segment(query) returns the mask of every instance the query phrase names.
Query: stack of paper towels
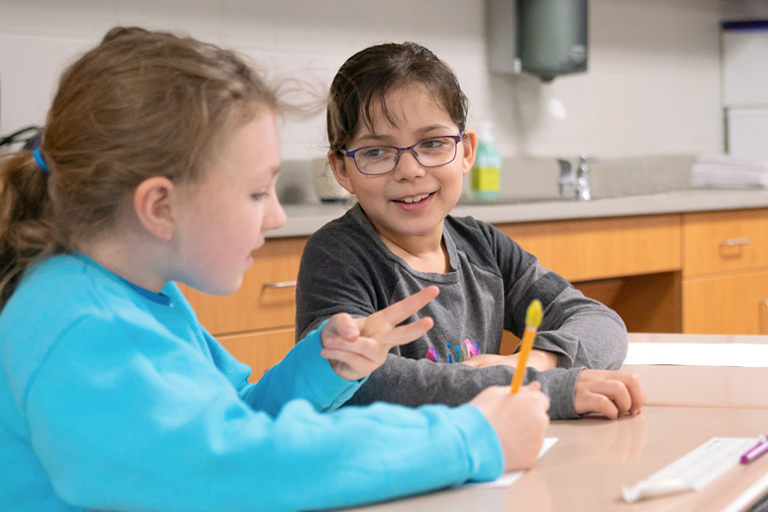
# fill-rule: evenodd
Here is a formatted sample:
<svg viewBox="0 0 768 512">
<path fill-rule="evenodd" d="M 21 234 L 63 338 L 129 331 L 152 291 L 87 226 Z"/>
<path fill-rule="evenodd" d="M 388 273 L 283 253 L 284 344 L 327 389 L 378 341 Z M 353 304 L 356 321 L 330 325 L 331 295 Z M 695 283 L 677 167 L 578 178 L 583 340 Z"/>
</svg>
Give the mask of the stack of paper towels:
<svg viewBox="0 0 768 512">
<path fill-rule="evenodd" d="M 768 161 L 759 161 L 736 158 L 726 155 L 707 155 L 698 157 L 691 166 L 690 186 L 694 188 L 732 188 L 736 189 L 751 188 L 768 188 Z"/>
</svg>

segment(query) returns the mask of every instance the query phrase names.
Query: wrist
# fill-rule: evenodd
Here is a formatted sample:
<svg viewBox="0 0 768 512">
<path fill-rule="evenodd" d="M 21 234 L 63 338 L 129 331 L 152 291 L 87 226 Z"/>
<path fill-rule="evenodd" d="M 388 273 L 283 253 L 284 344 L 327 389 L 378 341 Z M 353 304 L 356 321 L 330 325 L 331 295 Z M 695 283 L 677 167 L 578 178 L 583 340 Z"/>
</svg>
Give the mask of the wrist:
<svg viewBox="0 0 768 512">
<path fill-rule="evenodd" d="M 527 362 L 527 366 L 531 366 L 540 371 L 545 371 L 551 369 L 557 368 L 558 358 L 557 354 L 552 352 L 535 349 L 530 352 L 528 361 Z"/>
</svg>

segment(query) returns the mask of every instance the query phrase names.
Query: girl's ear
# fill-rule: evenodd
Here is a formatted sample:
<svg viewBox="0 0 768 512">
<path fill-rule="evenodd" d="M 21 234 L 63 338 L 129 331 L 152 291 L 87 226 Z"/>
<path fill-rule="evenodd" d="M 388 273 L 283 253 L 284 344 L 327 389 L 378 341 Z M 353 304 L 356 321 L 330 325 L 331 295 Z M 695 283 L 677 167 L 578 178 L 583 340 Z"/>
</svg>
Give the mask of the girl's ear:
<svg viewBox="0 0 768 512">
<path fill-rule="evenodd" d="M 134 210 L 142 226 L 151 234 L 163 240 L 171 240 L 174 230 L 174 194 L 177 190 L 173 183 L 165 177 L 156 176 L 143 181 L 137 188 L 134 194 L 133 201 Z"/>
<path fill-rule="evenodd" d="M 355 193 L 348 175 L 348 170 L 346 166 L 347 161 L 350 160 L 333 151 L 329 151 L 327 157 L 332 171 L 338 183 L 351 194 Z M 350 165 L 354 165 L 353 161 Z"/>
<path fill-rule="evenodd" d="M 463 133 L 463 139 L 461 144 L 464 148 L 464 152 L 462 161 L 463 167 L 463 175 L 469 173 L 475 161 L 477 144 L 477 136 L 474 130 L 466 129 Z"/>
</svg>

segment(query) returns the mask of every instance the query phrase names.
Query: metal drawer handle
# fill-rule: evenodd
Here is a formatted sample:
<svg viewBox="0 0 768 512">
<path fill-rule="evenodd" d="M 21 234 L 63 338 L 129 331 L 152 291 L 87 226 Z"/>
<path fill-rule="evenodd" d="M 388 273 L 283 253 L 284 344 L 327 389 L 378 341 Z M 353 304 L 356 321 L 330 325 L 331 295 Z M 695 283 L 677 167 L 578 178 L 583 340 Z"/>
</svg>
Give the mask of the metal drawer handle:
<svg viewBox="0 0 768 512">
<path fill-rule="evenodd" d="M 263 284 L 263 289 L 276 289 L 294 287 L 297 285 L 297 281 L 284 281 L 286 282 L 269 283 Z"/>
<path fill-rule="evenodd" d="M 720 241 L 719 244 L 721 246 L 730 246 L 747 245 L 751 243 L 751 239 L 747 237 L 741 238 L 729 239 L 724 241 Z"/>
</svg>

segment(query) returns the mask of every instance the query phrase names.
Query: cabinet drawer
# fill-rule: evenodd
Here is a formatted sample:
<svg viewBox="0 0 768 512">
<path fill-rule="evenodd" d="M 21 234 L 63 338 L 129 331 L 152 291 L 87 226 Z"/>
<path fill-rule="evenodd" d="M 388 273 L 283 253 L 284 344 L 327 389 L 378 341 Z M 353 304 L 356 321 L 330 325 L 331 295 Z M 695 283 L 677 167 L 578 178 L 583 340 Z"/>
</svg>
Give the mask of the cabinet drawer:
<svg viewBox="0 0 768 512">
<path fill-rule="evenodd" d="M 768 334 L 768 310 L 765 305 L 768 300 L 768 272 L 757 273 L 746 273 L 724 277 L 696 278 L 685 280 L 683 284 L 683 333 L 710 334 Z"/>
<path fill-rule="evenodd" d="M 693 213 L 683 215 L 683 243 L 684 275 L 689 276 L 750 269 L 768 266 L 768 209 L 719 212 Z"/>
<path fill-rule="evenodd" d="M 264 246 L 254 253 L 254 265 L 245 273 L 241 288 L 235 293 L 229 296 L 214 296 L 201 293 L 188 287 L 182 286 L 182 290 L 196 312 L 201 322 L 212 334 L 216 335 L 282 327 L 294 326 L 295 319 L 295 283 L 306 238 L 284 238 L 282 239 L 268 239 Z"/>
<path fill-rule="evenodd" d="M 593 280 L 641 274 L 647 274 L 679 270 L 681 266 L 680 231 L 680 215 L 675 215 L 652 216 L 581 220 L 498 225 L 499 229 L 516 241 L 523 248 L 536 256 L 544 267 L 552 270 L 571 282 Z"/>
<path fill-rule="evenodd" d="M 290 328 L 263 332 L 224 336 L 218 336 L 218 340 L 235 358 L 251 367 L 252 372 L 249 382 L 258 381 L 270 368 L 282 360 L 295 344 L 295 330 Z"/>
</svg>

